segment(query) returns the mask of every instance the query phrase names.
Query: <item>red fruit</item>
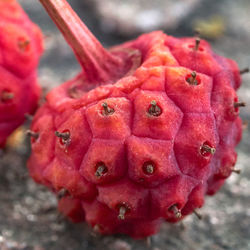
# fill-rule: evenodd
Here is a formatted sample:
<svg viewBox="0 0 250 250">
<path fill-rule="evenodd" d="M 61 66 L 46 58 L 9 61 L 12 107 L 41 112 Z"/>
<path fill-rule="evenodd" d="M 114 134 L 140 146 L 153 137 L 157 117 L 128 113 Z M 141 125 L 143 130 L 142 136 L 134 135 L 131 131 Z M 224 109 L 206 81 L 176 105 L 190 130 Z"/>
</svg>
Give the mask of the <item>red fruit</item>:
<svg viewBox="0 0 250 250">
<path fill-rule="evenodd" d="M 199 42 L 193 38 L 178 39 L 166 35 L 159 31 L 143 35 L 135 40 L 107 50 L 103 48 L 64 0 L 40 0 L 58 26 L 73 49 L 83 69 L 82 73 L 74 79 L 65 83 L 48 94 L 46 104 L 40 108 L 33 121 L 32 128 L 39 136 L 32 141 L 32 154 L 28 164 L 31 176 L 37 181 L 46 185 L 55 192 L 66 189 L 73 198 L 63 202 L 63 213 L 72 219 L 84 213 L 86 221 L 98 232 L 103 234 L 124 233 L 136 238 L 144 237 L 156 233 L 162 219 L 172 222 L 176 222 L 203 205 L 205 194 L 215 192 L 233 170 L 236 159 L 235 147 L 239 142 L 241 135 L 241 121 L 238 115 L 238 102 L 235 89 L 239 87 L 239 71 L 235 63 L 228 59 L 220 57 L 213 53 L 207 42 L 203 41 Z M 82 209 L 78 210 L 80 201 Z"/>
<path fill-rule="evenodd" d="M 69 218 L 72 222 L 77 223 L 84 221 L 84 212 L 82 209 L 81 202 L 79 199 L 75 199 L 71 197 L 65 196 L 60 199 L 58 203 L 58 210 L 65 216 Z"/>
<path fill-rule="evenodd" d="M 40 30 L 28 17 L 16 0 L 9 0 L 5 1 L 1 0 L 0 3 L 0 81 L 0 147 L 3 147 L 7 138 L 13 130 L 23 123 L 25 119 L 25 114 L 33 113 L 35 111 L 40 93 L 40 89 L 37 83 L 37 68 L 40 56 L 43 50 L 42 39 L 42 34 Z"/>
</svg>

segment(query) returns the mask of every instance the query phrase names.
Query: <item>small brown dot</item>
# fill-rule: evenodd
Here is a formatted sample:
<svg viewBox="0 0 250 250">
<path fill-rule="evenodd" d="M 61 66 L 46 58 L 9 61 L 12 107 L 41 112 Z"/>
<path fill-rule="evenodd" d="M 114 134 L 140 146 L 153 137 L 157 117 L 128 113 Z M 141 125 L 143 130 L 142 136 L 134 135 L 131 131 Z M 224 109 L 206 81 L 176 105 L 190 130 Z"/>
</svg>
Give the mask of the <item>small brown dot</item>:
<svg viewBox="0 0 250 250">
<path fill-rule="evenodd" d="M 237 169 L 233 168 L 230 170 L 234 173 L 239 174 L 241 173 L 241 169 Z"/>
<path fill-rule="evenodd" d="M 19 38 L 18 41 L 18 46 L 21 51 L 24 52 L 28 51 L 30 47 L 30 41 L 28 39 L 21 37 L 23 38 Z"/>
<path fill-rule="evenodd" d="M 249 73 L 250 71 L 250 69 L 249 68 L 245 68 L 239 71 L 241 75 L 242 74 Z"/>
<path fill-rule="evenodd" d="M 186 81 L 191 85 L 199 85 L 200 83 L 200 78 L 196 76 L 198 75 L 196 73 L 194 70 L 192 73 L 187 75 L 186 77 Z"/>
<path fill-rule="evenodd" d="M 96 169 L 95 176 L 99 178 L 101 177 L 108 172 L 108 168 L 106 166 L 103 162 L 100 162 L 96 164 Z"/>
<path fill-rule="evenodd" d="M 2 91 L 0 95 L 0 101 L 3 103 L 8 103 L 12 102 L 13 98 L 14 98 L 14 94 L 9 90 L 6 89 Z"/>
<path fill-rule="evenodd" d="M 70 131 L 68 130 L 64 130 L 62 133 L 57 131 L 56 130 L 55 134 L 59 139 L 60 137 L 60 142 L 63 146 L 64 145 L 68 146 L 71 142 L 70 135 Z"/>
<path fill-rule="evenodd" d="M 37 132 L 35 132 L 31 130 L 27 130 L 26 132 L 27 136 L 31 137 L 31 141 L 32 143 L 36 141 L 39 137 L 39 133 Z"/>
<path fill-rule="evenodd" d="M 179 210 L 177 204 L 175 204 L 173 205 L 169 208 L 169 211 L 172 211 L 174 214 L 176 218 L 181 218 L 182 216 L 180 208 Z"/>
<path fill-rule="evenodd" d="M 125 215 L 130 211 L 130 209 L 127 203 L 124 202 L 120 203 L 117 205 L 118 212 L 119 210 L 118 219 L 123 220 L 125 219 Z"/>
<path fill-rule="evenodd" d="M 148 161 L 144 163 L 143 166 L 143 171 L 146 175 L 150 175 L 154 173 L 155 171 L 155 165 L 152 161 Z"/>
<path fill-rule="evenodd" d="M 198 36 L 195 40 L 195 47 L 194 48 L 196 52 L 199 48 L 200 44 L 200 39 Z"/>
<path fill-rule="evenodd" d="M 193 210 L 193 212 L 199 220 L 202 220 L 202 215 L 200 213 L 195 210 Z"/>
<path fill-rule="evenodd" d="M 246 103 L 244 102 L 235 102 L 234 105 L 235 110 L 236 109 L 240 107 L 245 107 L 246 105 Z"/>
<path fill-rule="evenodd" d="M 102 102 L 102 106 L 103 108 L 102 113 L 104 116 L 108 116 L 113 114 L 115 111 L 112 107 L 111 109 L 105 101 L 103 104 Z"/>
<path fill-rule="evenodd" d="M 148 113 L 149 115 L 157 117 L 161 115 L 162 111 L 160 107 L 155 100 L 152 100 L 148 109 Z"/>
<path fill-rule="evenodd" d="M 61 199 L 66 196 L 70 194 L 69 193 L 67 189 L 63 188 L 59 190 L 57 194 L 57 198 L 60 199 Z"/>
<path fill-rule="evenodd" d="M 125 218 L 126 211 L 126 207 L 122 206 L 121 206 L 119 210 L 119 214 L 118 217 L 120 220 L 124 220 Z"/>
<path fill-rule="evenodd" d="M 213 148 L 209 142 L 204 142 L 200 149 L 200 151 L 201 155 L 206 157 L 207 156 L 215 154 L 216 150 L 214 147 Z"/>
</svg>

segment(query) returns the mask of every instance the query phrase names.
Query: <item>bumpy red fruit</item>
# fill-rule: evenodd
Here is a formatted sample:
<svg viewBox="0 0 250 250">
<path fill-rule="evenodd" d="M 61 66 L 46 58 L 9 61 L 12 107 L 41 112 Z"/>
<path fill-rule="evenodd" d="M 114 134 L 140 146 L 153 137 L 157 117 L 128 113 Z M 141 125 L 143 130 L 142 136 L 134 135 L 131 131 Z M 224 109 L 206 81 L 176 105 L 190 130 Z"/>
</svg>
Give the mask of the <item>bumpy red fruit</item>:
<svg viewBox="0 0 250 250">
<path fill-rule="evenodd" d="M 42 39 L 42 35 L 40 30 L 28 17 L 16 0 L 0 0 L 0 147 L 4 146 L 6 139 L 13 130 L 23 123 L 25 117 L 25 113 L 29 114 L 35 111 L 40 93 L 40 89 L 37 83 L 37 67 L 39 60 L 39 58 L 43 50 Z"/>
<path fill-rule="evenodd" d="M 134 40 L 106 51 L 87 29 L 64 0 L 40 0 L 56 23 L 73 49 L 83 69 L 82 73 L 74 79 L 63 84 L 48 94 L 47 101 L 35 116 L 31 129 L 38 136 L 32 139 L 32 152 L 28 165 L 31 176 L 38 182 L 48 186 L 54 193 L 61 193 L 63 189 L 65 196 L 59 201 L 59 210 L 74 221 L 86 220 L 96 231 L 103 234 L 124 233 L 136 238 L 145 237 L 156 233 L 162 220 L 177 222 L 203 205 L 205 193 L 215 193 L 231 173 L 236 160 L 235 146 L 239 143 L 242 131 L 236 91 L 240 84 L 240 75 L 236 64 L 232 61 L 214 54 L 208 43 L 203 40 L 199 42 L 194 38 L 176 39 L 159 31 L 143 35 Z"/>
</svg>

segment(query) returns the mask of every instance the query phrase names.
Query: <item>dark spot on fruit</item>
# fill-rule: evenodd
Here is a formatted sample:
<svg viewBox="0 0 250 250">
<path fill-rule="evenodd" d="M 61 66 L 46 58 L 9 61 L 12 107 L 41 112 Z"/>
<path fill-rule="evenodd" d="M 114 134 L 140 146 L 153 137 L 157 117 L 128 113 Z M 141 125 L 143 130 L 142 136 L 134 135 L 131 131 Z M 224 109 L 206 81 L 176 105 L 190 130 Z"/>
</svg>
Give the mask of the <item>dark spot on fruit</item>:
<svg viewBox="0 0 250 250">
<path fill-rule="evenodd" d="M 96 169 L 95 176 L 97 176 L 99 178 L 106 174 L 108 172 L 108 168 L 106 167 L 105 163 L 101 162 L 98 162 L 96 165 Z"/>
<path fill-rule="evenodd" d="M 69 193 L 67 189 L 63 188 L 59 190 L 57 194 L 57 198 L 60 199 L 61 199 L 66 196 L 70 194 Z"/>
<path fill-rule="evenodd" d="M 31 136 L 31 143 L 37 142 L 36 141 L 39 137 L 39 133 L 31 130 L 27 130 L 26 133 L 30 138 Z"/>
<path fill-rule="evenodd" d="M 155 100 L 152 100 L 148 109 L 148 113 L 150 116 L 154 116 L 157 117 L 161 115 L 162 111 L 161 107 L 159 106 Z"/>
<path fill-rule="evenodd" d="M 233 104 L 235 113 L 238 113 L 239 112 L 239 108 L 241 107 L 245 107 L 246 105 L 246 103 L 244 102 L 239 102 L 237 96 L 234 100 L 234 106 Z"/>
<path fill-rule="evenodd" d="M 30 47 L 30 42 L 27 38 L 21 37 L 19 37 L 18 40 L 18 45 L 19 49 L 23 52 L 25 52 L 29 51 Z"/>
<path fill-rule="evenodd" d="M 113 114 L 115 111 L 112 107 L 111 109 L 105 101 L 103 104 L 102 102 L 102 106 L 103 108 L 102 113 L 104 116 L 108 116 Z"/>
<path fill-rule="evenodd" d="M 61 132 L 56 131 L 55 134 L 59 139 L 60 137 L 60 144 L 66 146 L 68 146 L 71 142 L 70 135 L 70 131 L 68 130 L 64 130 L 64 131 L 60 133 Z"/>
<path fill-rule="evenodd" d="M 171 206 L 170 207 L 168 210 L 173 213 L 174 213 L 175 217 L 177 218 L 181 218 L 182 216 L 181 211 L 178 207 L 178 204 L 175 204 Z"/>
<path fill-rule="evenodd" d="M 187 82 L 191 85 L 199 85 L 201 82 L 199 75 L 198 77 L 195 71 L 191 72 L 193 73 L 187 74 L 185 78 Z"/>
<path fill-rule="evenodd" d="M 148 175 L 152 175 L 155 171 L 155 166 L 154 162 L 150 161 L 148 161 L 144 163 L 142 168 L 144 173 L 144 174 Z"/>
<path fill-rule="evenodd" d="M 241 169 L 237 169 L 233 167 L 232 167 L 231 171 L 234 173 L 239 174 L 241 173 Z"/>
<path fill-rule="evenodd" d="M 200 154 L 205 157 L 207 157 L 215 153 L 216 151 L 216 149 L 207 141 L 205 142 L 204 142 L 202 146 L 200 148 Z"/>
<path fill-rule="evenodd" d="M 117 209 L 119 213 L 118 215 L 118 219 L 123 220 L 125 219 L 125 215 L 130 212 L 130 208 L 128 204 L 124 202 L 120 203 L 116 206 L 116 210 Z"/>
<path fill-rule="evenodd" d="M 0 94 L 0 101 L 3 103 L 7 104 L 12 102 L 14 97 L 14 93 L 13 93 L 8 89 L 4 89 Z"/>
<path fill-rule="evenodd" d="M 202 215 L 200 213 L 195 210 L 193 210 L 193 212 L 199 220 L 202 220 Z"/>
<path fill-rule="evenodd" d="M 188 47 L 189 48 L 195 51 L 200 51 L 201 52 L 205 50 L 200 46 L 200 39 L 198 36 L 196 39 L 195 37 L 195 40 L 194 44 L 189 44 Z"/>
<path fill-rule="evenodd" d="M 250 71 L 250 69 L 249 68 L 245 68 L 241 70 L 238 72 L 241 74 L 249 73 Z"/>
</svg>

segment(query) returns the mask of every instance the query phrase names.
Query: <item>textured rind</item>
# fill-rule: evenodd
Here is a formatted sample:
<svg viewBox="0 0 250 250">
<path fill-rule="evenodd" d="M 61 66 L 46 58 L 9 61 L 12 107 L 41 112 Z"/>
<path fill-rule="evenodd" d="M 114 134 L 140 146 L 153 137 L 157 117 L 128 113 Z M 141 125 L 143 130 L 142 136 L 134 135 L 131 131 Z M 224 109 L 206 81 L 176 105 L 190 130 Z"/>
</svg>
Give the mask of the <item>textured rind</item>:
<svg viewBox="0 0 250 250">
<path fill-rule="evenodd" d="M 40 56 L 43 50 L 42 34 L 39 28 L 33 23 L 31 21 L 18 3 L 14 0 L 9 0 L 7 1 L 0 1 L 0 83 L 0 97 L 6 92 L 13 94 L 13 98 L 9 102 L 5 102 L 0 98 L 0 147 L 3 147 L 7 138 L 12 131 L 22 124 L 25 119 L 25 113 L 30 114 L 35 111 L 40 94 L 40 88 L 37 82 L 37 68 Z"/>
<path fill-rule="evenodd" d="M 75 182 L 69 189 L 69 171 L 81 176 L 89 196 L 84 196 L 84 184 L 80 187 L 83 195 L 80 199 L 84 213 L 86 221 L 96 230 L 103 234 L 124 233 L 136 238 L 142 238 L 156 233 L 162 219 L 172 222 L 176 222 L 203 205 L 205 195 L 215 193 L 231 173 L 237 157 L 235 149 L 240 140 L 242 131 L 241 120 L 233 106 L 237 96 L 235 91 L 240 85 L 239 71 L 235 63 L 230 60 L 215 55 L 206 41 L 201 41 L 198 51 L 194 50 L 195 38 L 176 39 L 159 32 L 154 32 L 142 36 L 133 41 L 120 46 L 127 48 L 135 48 L 141 51 L 143 60 L 141 65 L 131 76 L 127 76 L 115 83 L 97 87 L 91 90 L 82 88 L 78 99 L 69 98 L 69 91 L 76 81 L 81 83 L 81 75 L 74 80 L 68 82 L 53 90 L 47 97 L 47 102 L 35 117 L 31 128 L 40 133 L 41 138 L 32 142 L 33 153 L 28 163 L 29 171 L 36 181 L 46 185 L 55 192 L 63 188 L 68 190 L 70 196 L 77 198 L 77 207 L 67 210 L 66 215 L 74 219 L 79 208 L 79 197 L 74 194 L 79 184 Z M 54 136 L 55 131 L 63 132 L 67 128 L 72 134 L 72 139 L 69 145 L 61 145 L 61 151 L 57 145 L 61 140 Z M 148 113 L 151 100 L 155 100 L 162 110 L 160 116 L 153 116 Z M 200 85 L 191 85 L 185 79 L 194 69 Z M 40 124 L 40 120 L 50 115 L 54 122 L 54 129 L 47 129 L 45 124 Z M 201 154 L 201 147 L 205 143 L 216 149 L 215 154 Z M 107 171 L 100 177 L 95 174 L 96 167 L 100 162 L 105 164 Z M 149 174 L 142 169 L 145 162 L 153 162 L 154 172 Z M 102 105 L 105 101 L 111 109 L 115 110 L 114 114 L 104 115 Z M 118 219 L 119 209 L 122 205 L 126 207 L 125 220 Z M 174 205 L 182 212 L 182 218 L 177 218 L 172 209 Z M 46 133 L 47 142 L 43 149 L 39 145 Z M 38 160 L 37 154 L 44 155 L 43 161 Z M 76 115 L 80 115 L 79 119 L 73 120 Z M 53 153 L 46 153 L 49 147 Z M 53 162 L 57 162 L 55 170 Z M 71 209 L 75 211 L 72 216 Z"/>
</svg>

